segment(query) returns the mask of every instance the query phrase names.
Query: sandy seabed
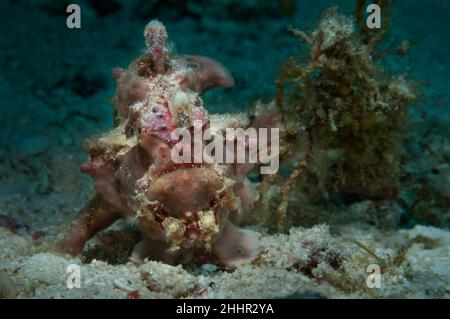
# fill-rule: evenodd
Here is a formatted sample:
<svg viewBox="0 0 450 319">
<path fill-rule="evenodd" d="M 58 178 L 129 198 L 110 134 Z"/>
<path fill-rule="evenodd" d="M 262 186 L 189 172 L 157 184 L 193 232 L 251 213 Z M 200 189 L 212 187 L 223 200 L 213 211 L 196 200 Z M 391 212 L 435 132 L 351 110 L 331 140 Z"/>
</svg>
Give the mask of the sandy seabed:
<svg viewBox="0 0 450 319">
<path fill-rule="evenodd" d="M 355 225 L 342 227 L 333 236 L 328 225 L 320 225 L 310 228 L 292 228 L 288 234 L 262 235 L 262 251 L 260 257 L 251 264 L 241 266 L 233 271 L 221 269 L 214 265 L 206 264 L 200 267 L 179 265 L 173 266 L 153 261 L 137 264 L 132 261 L 113 265 L 101 260 L 94 259 L 87 263 L 82 263 L 81 259 L 58 255 L 51 251 L 51 243 L 55 239 L 52 235 L 40 240 L 33 240 L 30 235 L 18 235 L 5 228 L 0 228 L 0 296 L 10 298 L 272 298 L 279 297 L 302 298 L 363 298 L 372 297 L 413 298 L 448 298 L 450 290 L 448 284 L 450 273 L 450 232 L 431 227 L 417 226 L 410 230 L 387 232 Z M 368 288 L 366 283 L 369 275 L 366 268 L 371 264 L 378 264 L 381 268 L 381 288 Z M 80 288 L 69 289 L 67 285 L 67 267 L 72 264 L 80 265 Z M 379 259 L 359 247 L 352 239 L 369 246 Z M 405 245 L 409 248 L 399 251 L 394 248 Z"/>
</svg>

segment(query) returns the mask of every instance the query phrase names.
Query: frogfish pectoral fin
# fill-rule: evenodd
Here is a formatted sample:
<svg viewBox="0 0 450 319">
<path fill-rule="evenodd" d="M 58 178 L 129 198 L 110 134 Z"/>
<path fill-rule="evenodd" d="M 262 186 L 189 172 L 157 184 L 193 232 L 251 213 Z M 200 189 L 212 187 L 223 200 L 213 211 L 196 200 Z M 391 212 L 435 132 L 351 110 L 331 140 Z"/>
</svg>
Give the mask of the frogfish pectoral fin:
<svg viewBox="0 0 450 319">
<path fill-rule="evenodd" d="M 237 266 L 251 261 L 257 257 L 260 251 L 260 246 L 258 234 L 250 230 L 241 229 L 228 222 L 222 231 L 221 235 L 214 243 L 212 248 L 213 252 L 224 265 L 231 266 Z"/>
</svg>

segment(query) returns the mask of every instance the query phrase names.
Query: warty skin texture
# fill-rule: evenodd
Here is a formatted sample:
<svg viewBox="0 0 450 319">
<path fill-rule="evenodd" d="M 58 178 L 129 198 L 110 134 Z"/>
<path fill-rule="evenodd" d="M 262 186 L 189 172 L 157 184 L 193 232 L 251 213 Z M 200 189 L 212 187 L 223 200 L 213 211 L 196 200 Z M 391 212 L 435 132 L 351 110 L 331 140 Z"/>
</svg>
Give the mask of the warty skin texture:
<svg viewBox="0 0 450 319">
<path fill-rule="evenodd" d="M 221 86 L 225 87 L 233 85 L 233 79 L 221 64 L 206 57 L 194 56 L 173 56 L 168 45 L 166 28 L 159 22 L 155 20 L 149 23 L 144 31 L 146 51 L 125 69 L 117 68 L 112 71 L 117 85 L 116 93 L 112 101 L 116 112 L 116 127 L 105 134 L 87 140 L 84 147 L 91 158 L 80 167 L 82 172 L 92 177 L 98 193 L 86 206 L 58 246 L 60 252 L 76 255 L 80 254 L 88 240 L 120 218 L 126 218 L 133 221 L 141 231 L 142 241 L 136 245 L 132 256 L 140 260 L 147 258 L 173 263 L 195 260 L 205 260 L 229 266 L 235 266 L 255 258 L 259 252 L 259 242 L 256 233 L 235 226 L 251 208 L 256 196 L 245 176 L 254 167 L 239 168 L 239 163 L 227 165 L 199 163 L 177 164 L 172 161 L 170 154 L 175 143 L 171 138 L 172 131 L 177 128 L 192 129 L 194 123 L 201 123 L 203 129 L 209 128 L 209 116 L 199 95 L 210 89 Z"/>
</svg>

